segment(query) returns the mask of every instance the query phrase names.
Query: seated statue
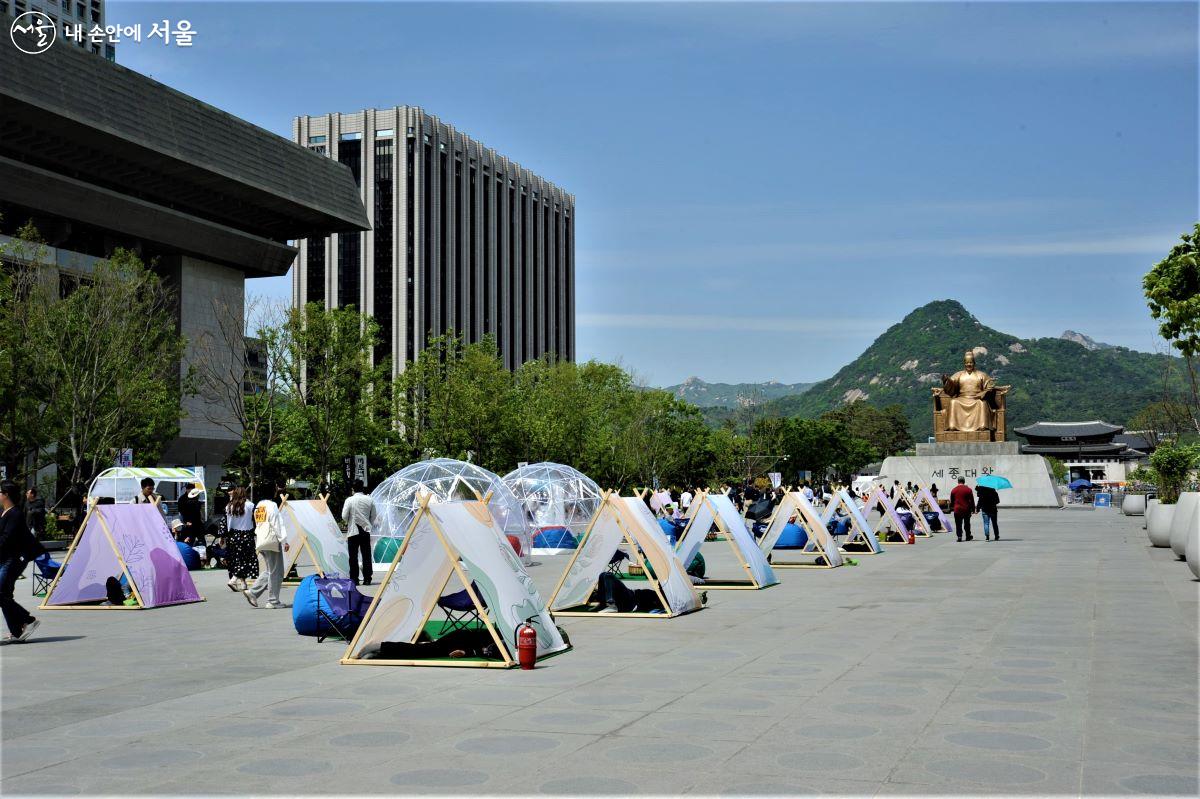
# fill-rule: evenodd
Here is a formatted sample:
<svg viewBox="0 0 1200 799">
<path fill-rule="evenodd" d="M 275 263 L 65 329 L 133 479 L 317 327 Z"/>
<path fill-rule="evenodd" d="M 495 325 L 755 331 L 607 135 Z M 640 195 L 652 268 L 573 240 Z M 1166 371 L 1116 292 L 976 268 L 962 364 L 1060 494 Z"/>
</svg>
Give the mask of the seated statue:
<svg viewBox="0 0 1200 799">
<path fill-rule="evenodd" d="M 994 379 L 975 367 L 974 352 L 966 351 L 964 359 L 964 368 L 952 375 L 941 375 L 942 387 L 933 389 L 935 409 L 935 432 L 995 433 L 991 440 L 1003 441 L 1003 422 L 1004 394 L 1008 391 L 1008 386 L 997 386 Z"/>
</svg>

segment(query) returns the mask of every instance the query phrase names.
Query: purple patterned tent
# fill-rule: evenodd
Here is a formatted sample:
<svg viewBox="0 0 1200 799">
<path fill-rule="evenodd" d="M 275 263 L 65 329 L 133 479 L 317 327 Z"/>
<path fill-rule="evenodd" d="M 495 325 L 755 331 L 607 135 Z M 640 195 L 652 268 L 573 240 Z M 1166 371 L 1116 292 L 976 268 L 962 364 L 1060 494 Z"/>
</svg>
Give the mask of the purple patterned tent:
<svg viewBox="0 0 1200 799">
<path fill-rule="evenodd" d="M 94 506 L 42 604 L 42 608 L 71 607 L 115 607 L 102 603 L 106 598 L 105 583 L 109 577 L 127 577 L 140 601 L 137 607 L 145 608 L 202 601 L 176 545 L 157 506 L 151 504 Z"/>
</svg>

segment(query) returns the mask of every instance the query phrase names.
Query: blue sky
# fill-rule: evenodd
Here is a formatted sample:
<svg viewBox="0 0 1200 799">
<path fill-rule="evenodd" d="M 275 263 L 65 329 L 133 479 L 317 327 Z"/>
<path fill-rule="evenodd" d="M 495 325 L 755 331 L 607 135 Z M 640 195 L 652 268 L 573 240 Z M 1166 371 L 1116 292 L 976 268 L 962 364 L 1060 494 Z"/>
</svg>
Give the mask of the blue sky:
<svg viewBox="0 0 1200 799">
<path fill-rule="evenodd" d="M 189 19 L 197 32 L 192 49 L 133 42 L 118 46 L 118 62 L 284 136 L 293 115 L 417 104 L 577 195 L 578 356 L 621 362 L 650 384 L 667 385 L 694 374 L 710 381 L 810 381 L 828 377 L 913 308 L 934 299 L 958 298 L 987 325 L 1025 337 L 1055 335 L 1070 327 L 1102 341 L 1148 350 L 1161 347 L 1139 289 L 1141 276 L 1197 218 L 1197 4 L 884 3 L 644 4 L 176 3 L 109 0 L 109 23 Z M 250 280 L 249 292 L 288 297 L 290 281 Z"/>
</svg>

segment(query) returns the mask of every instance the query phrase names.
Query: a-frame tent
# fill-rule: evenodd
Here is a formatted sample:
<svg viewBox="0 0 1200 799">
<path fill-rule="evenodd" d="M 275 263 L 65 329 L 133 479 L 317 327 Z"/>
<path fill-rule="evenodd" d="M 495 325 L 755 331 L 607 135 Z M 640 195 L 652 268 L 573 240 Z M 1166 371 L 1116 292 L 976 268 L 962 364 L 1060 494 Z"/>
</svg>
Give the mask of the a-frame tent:
<svg viewBox="0 0 1200 799">
<path fill-rule="evenodd" d="M 485 502 L 473 500 L 436 503 L 426 494 L 371 604 L 340 662 L 349 665 L 421 665 L 463 667 L 508 668 L 517 665 L 516 636 L 518 628 L 527 620 L 537 633 L 537 657 L 547 657 L 569 649 L 521 562 L 498 527 Z M 489 633 L 500 659 L 452 658 L 387 659 L 370 657 L 386 642 L 416 643 L 448 589 L 467 592 L 481 625 Z"/>
<path fill-rule="evenodd" d="M 777 506 L 765 533 L 759 543 L 760 550 L 764 556 L 771 556 L 771 565 L 775 568 L 833 568 L 843 565 L 844 559 L 834 539 L 829 533 L 820 516 L 799 490 L 785 493 Z M 797 524 L 807 532 L 808 540 L 803 549 L 795 550 L 774 550 L 775 546 L 791 516 L 796 516 Z M 779 552 L 793 551 L 813 559 L 805 561 L 779 561 Z"/>
<path fill-rule="evenodd" d="M 913 515 L 915 524 L 914 533 L 917 537 L 926 538 L 932 537 L 933 531 L 927 520 L 921 512 L 913 495 L 901 486 L 896 486 L 896 496 L 893 501 L 897 508 L 902 500 L 907 510 Z"/>
<path fill-rule="evenodd" d="M 952 522 L 939 505 L 930 492 L 927 486 L 919 485 L 917 493 L 913 496 L 919 513 L 922 506 L 928 507 L 930 511 L 937 514 L 942 528 L 940 532 L 952 532 L 954 528 Z"/>
<path fill-rule="evenodd" d="M 666 619 L 701 609 L 703 604 L 684 568 L 644 502 L 638 497 L 621 497 L 606 491 L 598 508 L 581 537 L 577 548 L 556 586 L 549 603 L 550 609 L 559 616 L 597 616 L 596 611 L 586 609 L 600 576 L 608 569 L 614 554 L 624 543 L 634 563 L 642 567 L 648 587 L 656 592 L 665 612 L 660 614 L 638 612 L 605 614 L 600 618 L 623 617 Z"/>
<path fill-rule="evenodd" d="M 140 609 L 202 601 L 157 503 L 99 505 L 93 502 L 39 608 L 44 609 Z M 129 605 L 106 604 L 106 583 L 109 577 L 124 579 L 135 602 Z"/>
<path fill-rule="evenodd" d="M 322 577 L 345 577 L 349 575 L 349 558 L 347 541 L 332 515 L 327 503 L 328 496 L 324 495 L 317 499 L 291 501 L 284 497 L 279 509 L 289 545 L 289 551 L 284 554 L 284 575 L 289 574 L 302 554 L 307 554 L 316 573 Z"/>
<path fill-rule="evenodd" d="M 850 531 L 845 540 L 839 546 L 841 551 L 848 554 L 882 554 L 882 547 L 865 515 L 846 489 L 839 489 L 824 510 L 821 520 L 827 527 L 839 508 L 843 509 L 850 520 Z"/>
<path fill-rule="evenodd" d="M 876 528 L 878 539 L 885 543 L 890 542 L 903 543 L 907 541 L 907 529 L 897 513 L 896 508 L 884 489 L 874 485 L 863 506 L 869 511 L 876 504 L 883 508 L 882 516 Z"/>
<path fill-rule="evenodd" d="M 749 531 L 741 515 L 726 494 L 701 491 L 693 498 L 693 512 L 676 546 L 676 554 L 681 563 L 690 564 L 706 541 L 709 531 L 715 526 L 723 539 L 728 543 L 736 561 L 740 563 L 746 575 L 745 579 L 722 579 L 705 576 L 704 585 L 706 589 L 729 589 L 758 590 L 777 584 L 779 580 Z"/>
</svg>

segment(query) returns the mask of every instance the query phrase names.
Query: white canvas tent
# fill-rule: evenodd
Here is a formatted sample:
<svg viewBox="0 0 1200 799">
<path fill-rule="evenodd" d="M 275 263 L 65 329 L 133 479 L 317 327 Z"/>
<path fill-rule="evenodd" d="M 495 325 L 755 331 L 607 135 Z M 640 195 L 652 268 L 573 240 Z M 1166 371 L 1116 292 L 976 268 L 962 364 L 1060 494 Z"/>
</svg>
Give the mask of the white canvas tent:
<svg viewBox="0 0 1200 799">
<path fill-rule="evenodd" d="M 919 511 L 921 507 L 928 507 L 930 511 L 937 513 L 942 527 L 942 532 L 952 532 L 954 528 L 952 522 L 933 497 L 927 486 L 919 485 L 918 490 L 914 497 Z"/>
<path fill-rule="evenodd" d="M 651 513 L 639 497 L 621 497 L 607 491 L 550 598 L 549 608 L 556 614 L 563 616 L 598 616 L 586 607 L 595 590 L 599 578 L 608 568 L 614 554 L 624 543 L 634 563 L 642 568 L 648 587 L 657 593 L 665 611 L 662 615 L 638 612 L 607 614 L 601 617 L 669 618 L 700 609 L 702 602 L 678 558 L 670 547 Z"/>
<path fill-rule="evenodd" d="M 537 655 L 540 659 L 569 649 L 534 585 L 485 503 L 476 500 L 436 502 L 426 493 L 363 620 L 340 663 L 351 665 L 419 665 L 506 668 L 517 665 L 515 640 L 518 627 L 528 620 L 537 632 Z M 437 608 L 438 599 L 449 591 L 466 591 L 482 624 L 493 640 L 500 660 L 487 660 L 475 658 L 382 659 L 373 657 L 385 642 L 416 643 Z"/>
<path fill-rule="evenodd" d="M 842 552 L 850 554 L 881 554 L 882 548 L 863 511 L 845 489 L 839 489 L 824 510 L 821 520 L 827 527 L 839 508 L 845 511 L 850 520 L 850 531 L 839 547 Z"/>
<path fill-rule="evenodd" d="M 736 560 L 740 563 L 745 573 L 745 579 L 722 579 L 705 576 L 704 588 L 717 589 L 764 589 L 779 582 L 765 555 L 755 542 L 742 517 L 727 495 L 700 491 L 693 500 L 689 521 L 676 546 L 676 552 L 681 564 L 689 564 L 700 551 L 714 525 L 730 547 Z"/>
<path fill-rule="evenodd" d="M 782 498 L 759 544 L 760 550 L 764 556 L 771 556 L 771 565 L 776 568 L 833 568 L 843 565 L 844 559 L 834 539 L 828 532 L 820 516 L 800 491 L 788 491 Z M 806 531 L 808 539 L 804 549 L 792 550 L 812 560 L 780 562 L 778 553 L 789 550 L 774 550 L 775 546 L 791 516 L 796 516 L 796 523 Z"/>
<path fill-rule="evenodd" d="M 284 574 L 288 574 L 298 562 L 302 554 L 306 554 L 316 573 L 323 577 L 345 577 L 349 575 L 349 558 L 347 541 L 332 515 L 327 503 L 327 495 L 315 500 L 285 500 L 279 509 L 289 545 L 289 551 L 285 553 Z"/>
<path fill-rule="evenodd" d="M 921 511 L 916 500 L 903 486 L 896 486 L 895 504 L 899 507 L 900 501 L 903 501 L 905 507 L 914 517 L 915 524 L 914 533 L 917 537 L 927 538 L 932 537 L 933 530 Z"/>
<path fill-rule="evenodd" d="M 883 509 L 883 514 L 876 528 L 878 538 L 883 542 L 893 542 L 902 543 L 906 542 L 906 528 L 897 513 L 895 507 L 883 487 L 875 486 L 868 496 L 864 506 L 869 511 L 874 505 L 880 505 Z"/>
</svg>

